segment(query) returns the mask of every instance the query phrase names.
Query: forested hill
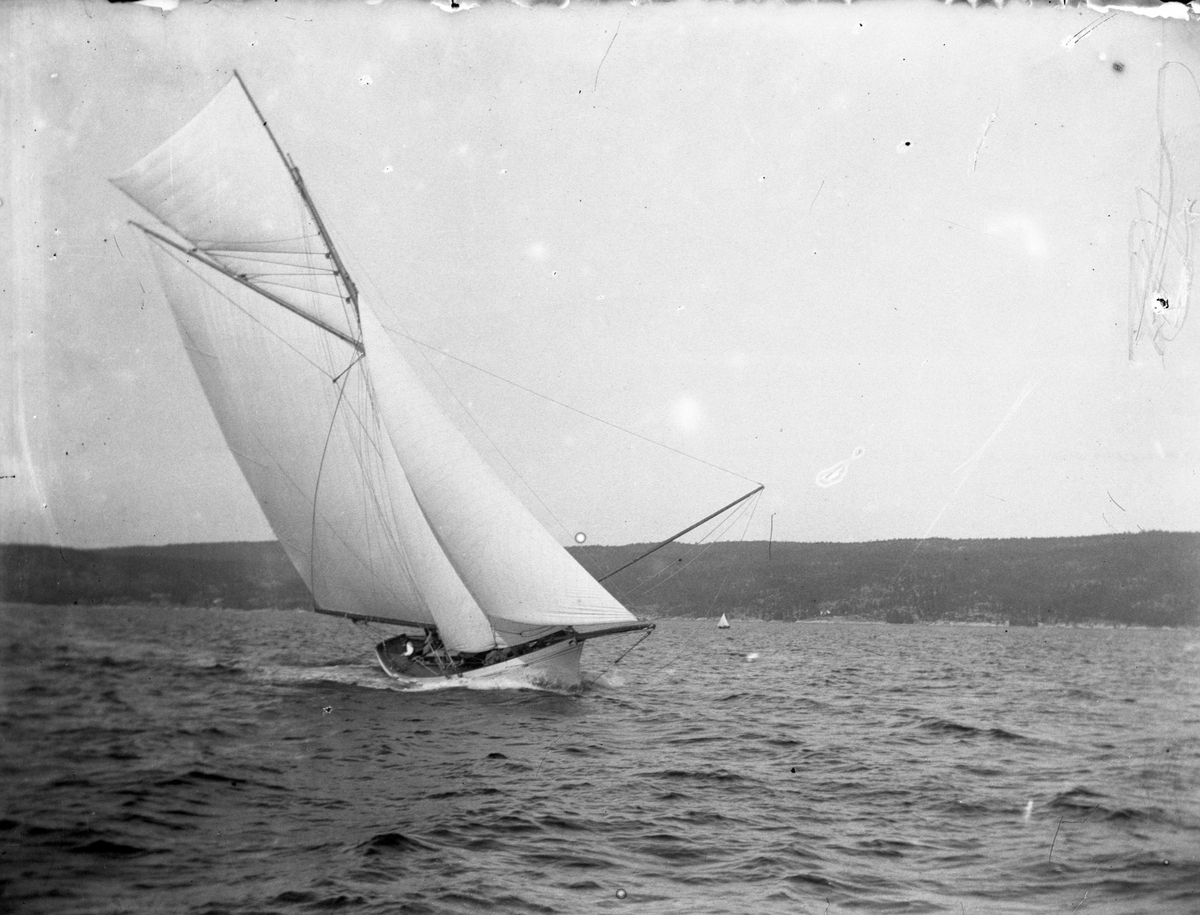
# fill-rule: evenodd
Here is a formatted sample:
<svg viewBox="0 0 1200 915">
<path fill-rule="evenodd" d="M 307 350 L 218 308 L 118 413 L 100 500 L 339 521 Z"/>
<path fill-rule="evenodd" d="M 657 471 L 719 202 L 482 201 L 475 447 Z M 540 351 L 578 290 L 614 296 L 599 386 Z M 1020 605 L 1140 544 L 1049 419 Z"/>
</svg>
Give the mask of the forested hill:
<svg viewBox="0 0 1200 915">
<path fill-rule="evenodd" d="M 986 540 L 905 540 L 862 543 L 720 543 L 703 550 L 689 544 L 673 544 L 605 583 L 640 616 L 736 617 L 785 620 L 831 618 L 873 619 L 900 622 L 931 620 L 1010 622 L 1016 624 L 1101 622 L 1137 625 L 1200 626 L 1200 534 L 1152 532 L 1089 537 Z M 309 594 L 276 542 L 75 550 L 41 546 L 0 545 L 0 601 L 69 604 L 157 603 L 162 605 L 309 608 Z M 597 577 L 642 553 L 649 545 L 572 547 L 570 552 Z"/>
<path fill-rule="evenodd" d="M 277 541 L 196 544 L 80 550 L 44 546 L 0 545 L 0 599 L 12 602 L 64 604 L 100 604 L 153 603 L 192 606 L 227 606 L 243 608 L 311 608 L 311 596 Z"/>
<path fill-rule="evenodd" d="M 1149 532 L 1086 537 L 972 540 L 927 539 L 847 543 L 721 543 L 698 555 L 689 545 L 671 545 L 605 583 L 629 605 L 647 616 L 715 616 L 724 613 L 753 618 L 786 620 L 840 617 L 907 622 L 930 620 L 1011 622 L 1016 624 L 1098 622 L 1159 626 L 1200 626 L 1200 533 Z M 573 552 L 597 578 L 643 552 L 647 547 L 581 547 Z"/>
</svg>

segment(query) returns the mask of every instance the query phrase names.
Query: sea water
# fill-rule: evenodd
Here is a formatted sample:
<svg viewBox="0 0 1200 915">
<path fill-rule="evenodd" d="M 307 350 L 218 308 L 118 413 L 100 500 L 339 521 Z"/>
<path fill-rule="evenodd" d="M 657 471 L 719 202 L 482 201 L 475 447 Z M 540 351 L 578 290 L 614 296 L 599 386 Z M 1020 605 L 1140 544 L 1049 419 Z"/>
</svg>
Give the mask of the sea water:
<svg viewBox="0 0 1200 915">
<path fill-rule="evenodd" d="M 614 666 L 638 635 L 589 643 L 583 655 L 588 685 L 578 693 L 528 689 L 401 689 L 375 666 L 371 647 L 382 632 L 311 614 L 275 611 L 9 606 L 0 611 L 0 910 L 25 913 L 286 913 L 338 911 L 382 913 L 774 913 L 917 912 L 976 913 L 1180 913 L 1200 911 L 1200 632 L 1184 631 L 805 623 L 669 621 Z"/>
</svg>

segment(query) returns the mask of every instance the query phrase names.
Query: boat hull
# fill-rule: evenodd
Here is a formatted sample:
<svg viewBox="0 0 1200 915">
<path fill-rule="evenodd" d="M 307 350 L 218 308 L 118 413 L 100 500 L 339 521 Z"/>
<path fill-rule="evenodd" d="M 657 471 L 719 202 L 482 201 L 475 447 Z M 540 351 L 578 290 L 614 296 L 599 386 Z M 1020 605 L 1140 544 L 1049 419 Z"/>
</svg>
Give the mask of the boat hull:
<svg viewBox="0 0 1200 915">
<path fill-rule="evenodd" d="M 534 686 L 545 686 L 570 689 L 579 686 L 581 682 L 580 660 L 583 647 L 582 641 L 569 638 L 513 658 L 460 671 L 444 670 L 419 662 L 408 662 L 389 653 L 385 647 L 386 643 L 377 646 L 376 653 L 382 669 L 391 677 L 399 681 L 414 684 L 458 680 L 485 681 L 491 679 L 513 679 Z"/>
</svg>

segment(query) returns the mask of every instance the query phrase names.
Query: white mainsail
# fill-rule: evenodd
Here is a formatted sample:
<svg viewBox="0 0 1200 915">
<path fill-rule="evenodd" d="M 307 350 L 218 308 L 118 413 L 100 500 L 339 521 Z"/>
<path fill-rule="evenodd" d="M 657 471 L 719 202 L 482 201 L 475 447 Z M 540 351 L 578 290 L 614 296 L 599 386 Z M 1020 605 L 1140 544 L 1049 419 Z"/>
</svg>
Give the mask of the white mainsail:
<svg viewBox="0 0 1200 915">
<path fill-rule="evenodd" d="M 282 545 L 312 592 L 316 605 L 352 614 L 436 625 L 451 650 L 479 651 L 496 645 L 492 631 L 424 523 L 373 404 L 365 369 L 354 348 L 199 261 L 154 242 L 155 263 L 193 365 L 228 444 Z"/>
<path fill-rule="evenodd" d="M 236 76 L 193 120 L 113 182 L 190 243 L 183 246 L 147 229 L 158 270 L 191 359 L 220 427 L 263 511 L 321 609 L 436 627 L 449 650 L 475 652 L 532 639 L 563 626 L 635 622 L 635 618 L 582 568 L 518 501 L 439 408 L 343 270 L 295 169 L 286 160 Z"/>
</svg>

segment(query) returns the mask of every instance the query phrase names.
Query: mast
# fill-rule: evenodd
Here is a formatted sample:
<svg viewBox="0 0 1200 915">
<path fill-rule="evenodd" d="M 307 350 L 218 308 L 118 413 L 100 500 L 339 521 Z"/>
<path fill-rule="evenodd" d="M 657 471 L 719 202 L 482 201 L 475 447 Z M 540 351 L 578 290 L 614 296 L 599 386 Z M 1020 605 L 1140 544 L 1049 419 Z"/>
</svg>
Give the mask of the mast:
<svg viewBox="0 0 1200 915">
<path fill-rule="evenodd" d="M 271 141 L 289 173 L 307 209 L 313 217 L 319 232 L 327 247 L 335 268 L 335 272 L 345 286 L 347 293 L 346 301 L 353 307 L 356 321 L 360 319 L 357 288 L 345 267 L 312 198 L 309 193 L 298 168 L 282 148 L 237 70 L 235 68 L 234 75 L 250 103 L 256 115 Z"/>
</svg>

